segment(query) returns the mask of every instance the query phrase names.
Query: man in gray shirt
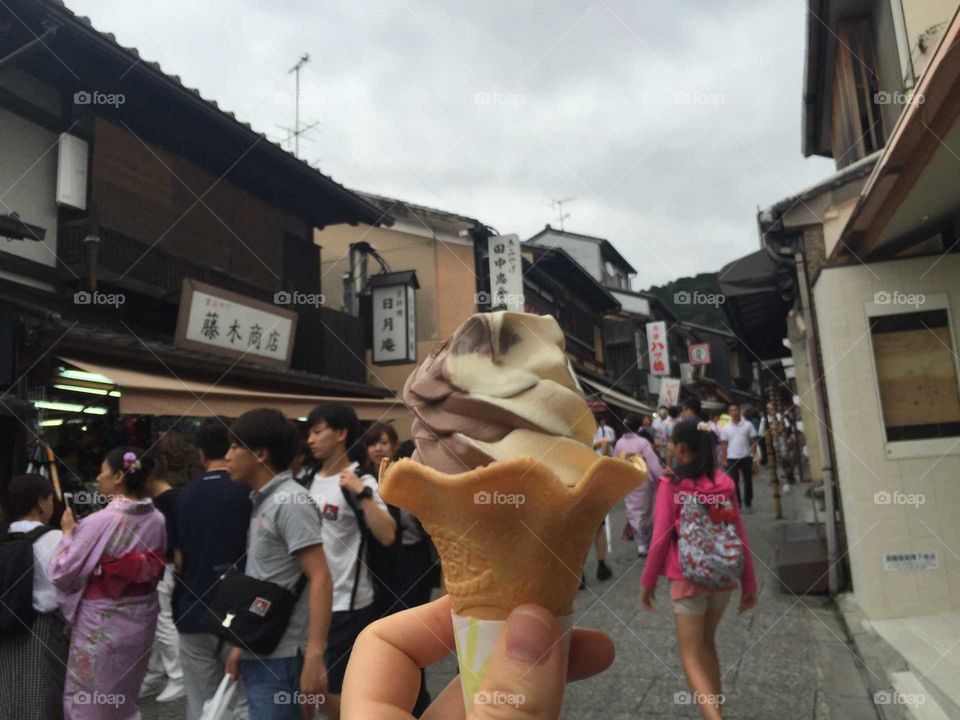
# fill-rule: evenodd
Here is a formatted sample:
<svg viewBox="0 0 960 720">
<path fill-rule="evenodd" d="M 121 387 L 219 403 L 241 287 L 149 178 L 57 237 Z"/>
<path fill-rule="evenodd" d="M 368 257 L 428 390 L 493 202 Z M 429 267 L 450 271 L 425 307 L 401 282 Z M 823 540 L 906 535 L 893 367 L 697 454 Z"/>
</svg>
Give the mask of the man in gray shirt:
<svg viewBox="0 0 960 720">
<path fill-rule="evenodd" d="M 323 655 L 330 623 L 332 600 L 332 580 L 323 550 L 320 514 L 307 492 L 293 480 L 288 468 L 298 448 L 296 427 L 277 410 L 257 409 L 244 414 L 230 427 L 231 445 L 226 457 L 228 470 L 233 480 L 250 488 L 253 508 L 250 522 L 245 573 L 251 577 L 272 582 L 294 591 L 301 574 L 308 578 L 307 588 L 300 596 L 279 644 L 269 655 L 256 655 L 234 647 L 227 661 L 227 674 L 243 678 L 251 717 L 260 720 L 295 720 L 301 717 L 300 705 L 321 706 L 325 701 L 327 682 Z"/>
</svg>

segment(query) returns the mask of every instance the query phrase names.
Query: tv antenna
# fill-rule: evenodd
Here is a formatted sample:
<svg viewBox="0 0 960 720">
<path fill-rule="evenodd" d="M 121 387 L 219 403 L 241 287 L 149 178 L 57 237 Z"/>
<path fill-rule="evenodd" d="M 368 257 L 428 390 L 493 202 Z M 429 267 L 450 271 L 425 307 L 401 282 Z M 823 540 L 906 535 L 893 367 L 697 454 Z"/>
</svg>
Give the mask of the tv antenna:
<svg viewBox="0 0 960 720">
<path fill-rule="evenodd" d="M 285 128 L 288 132 L 287 142 L 292 137 L 294 141 L 294 155 L 299 157 L 299 150 L 300 136 L 319 124 L 319 122 L 314 122 L 304 127 L 301 127 L 300 120 L 300 74 L 301 70 L 310 60 L 309 54 L 303 53 L 297 62 L 287 73 L 295 73 L 295 123 L 293 129 Z"/>
<path fill-rule="evenodd" d="M 562 232 L 564 229 L 564 220 L 570 217 L 570 213 L 564 213 L 564 204 L 574 201 L 576 198 L 570 197 L 572 198 L 558 199 L 551 199 L 551 206 L 557 208 L 559 225 Z"/>
</svg>

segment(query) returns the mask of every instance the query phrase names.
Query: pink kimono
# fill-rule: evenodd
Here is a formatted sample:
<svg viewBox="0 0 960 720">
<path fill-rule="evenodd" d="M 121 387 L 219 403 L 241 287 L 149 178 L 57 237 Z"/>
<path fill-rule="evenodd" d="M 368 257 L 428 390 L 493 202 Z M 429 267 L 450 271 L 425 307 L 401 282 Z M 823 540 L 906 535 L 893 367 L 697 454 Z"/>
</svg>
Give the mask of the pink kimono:
<svg viewBox="0 0 960 720">
<path fill-rule="evenodd" d="M 138 720 L 141 715 L 136 700 L 147 668 L 159 609 L 156 586 L 164 571 L 165 525 L 163 516 L 148 499 L 136 501 L 117 497 L 102 510 L 80 520 L 73 532 L 64 536 L 50 565 L 49 574 L 58 591 L 60 609 L 72 630 L 64 694 L 64 720 Z"/>
</svg>

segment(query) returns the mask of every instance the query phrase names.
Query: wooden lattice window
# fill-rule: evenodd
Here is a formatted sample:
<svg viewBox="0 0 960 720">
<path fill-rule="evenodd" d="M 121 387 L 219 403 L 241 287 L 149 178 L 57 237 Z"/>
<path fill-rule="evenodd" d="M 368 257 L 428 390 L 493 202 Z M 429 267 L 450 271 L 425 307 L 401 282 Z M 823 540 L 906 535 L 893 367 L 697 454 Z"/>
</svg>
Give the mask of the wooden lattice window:
<svg viewBox="0 0 960 720">
<path fill-rule="evenodd" d="M 831 146 L 837 166 L 841 168 L 865 157 L 884 146 L 885 138 L 879 103 L 880 98 L 872 24 L 866 19 L 841 22 L 838 27 L 835 71 L 833 80 L 832 97 L 833 102 Z"/>
</svg>

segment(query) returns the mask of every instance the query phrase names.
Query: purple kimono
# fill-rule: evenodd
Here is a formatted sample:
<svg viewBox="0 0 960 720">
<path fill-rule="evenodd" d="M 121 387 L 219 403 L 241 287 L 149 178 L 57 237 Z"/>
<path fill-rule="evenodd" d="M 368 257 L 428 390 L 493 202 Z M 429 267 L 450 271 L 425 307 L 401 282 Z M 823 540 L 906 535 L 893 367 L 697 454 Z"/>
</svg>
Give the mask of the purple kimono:
<svg viewBox="0 0 960 720">
<path fill-rule="evenodd" d="M 163 556 L 166 543 L 164 518 L 149 499 L 136 501 L 121 497 L 113 500 L 102 510 L 80 520 L 73 532 L 64 536 L 50 564 L 49 574 L 58 591 L 60 609 L 72 630 L 64 694 L 64 720 L 138 720 L 141 715 L 136 700 L 148 665 L 159 608 L 156 586 L 163 572 Z"/>
</svg>

